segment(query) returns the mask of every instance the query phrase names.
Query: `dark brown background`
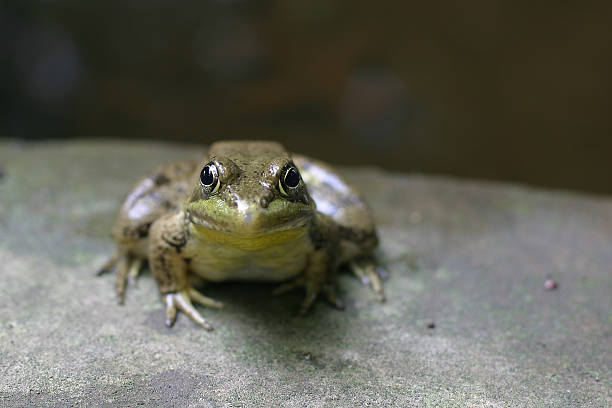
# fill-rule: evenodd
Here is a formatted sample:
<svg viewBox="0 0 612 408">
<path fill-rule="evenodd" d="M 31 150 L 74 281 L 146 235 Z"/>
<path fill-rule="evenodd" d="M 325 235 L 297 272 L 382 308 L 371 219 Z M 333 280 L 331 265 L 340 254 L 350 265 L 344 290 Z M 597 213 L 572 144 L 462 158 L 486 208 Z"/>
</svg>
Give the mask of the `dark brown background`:
<svg viewBox="0 0 612 408">
<path fill-rule="evenodd" d="M 547 1 L 534 2 L 504 1 L 445 2 L 290 0 L 266 1 L 243 0 L 189 1 L 135 0 L 118 2 L 22 1 L 0 2 L 0 131 L 3 136 L 27 138 L 110 137 L 158 139 L 206 143 L 221 138 L 272 139 L 283 141 L 289 148 L 342 164 L 372 164 L 392 169 L 524 182 L 538 185 L 612 193 L 612 120 L 610 116 L 612 93 L 612 3 Z"/>
</svg>

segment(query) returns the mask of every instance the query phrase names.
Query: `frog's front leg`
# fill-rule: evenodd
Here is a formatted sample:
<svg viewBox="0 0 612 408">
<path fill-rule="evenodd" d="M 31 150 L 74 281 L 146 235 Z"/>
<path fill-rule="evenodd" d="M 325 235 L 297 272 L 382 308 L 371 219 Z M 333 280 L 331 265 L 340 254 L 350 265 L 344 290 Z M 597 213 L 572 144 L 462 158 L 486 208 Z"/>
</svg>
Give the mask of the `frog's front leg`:
<svg viewBox="0 0 612 408">
<path fill-rule="evenodd" d="M 182 214 L 178 213 L 163 217 L 154 223 L 151 229 L 151 236 L 149 252 L 149 263 L 153 274 L 158 284 L 158 288 L 164 299 L 166 308 L 166 324 L 171 327 L 174 323 L 179 309 L 199 325 L 208 330 L 212 330 L 212 326 L 207 322 L 193 306 L 192 301 L 211 308 L 222 308 L 223 304 L 203 295 L 191 287 L 188 277 L 188 263 L 182 253 L 187 241 Z"/>
<path fill-rule="evenodd" d="M 306 293 L 299 310 L 300 315 L 306 314 L 320 293 L 322 292 L 330 304 L 339 309 L 343 309 L 345 304 L 337 297 L 336 290 L 336 268 L 327 248 L 322 248 L 313 252 L 309 257 L 304 272 L 293 280 L 280 286 L 275 289 L 274 294 L 281 294 L 299 287 L 304 287 Z"/>
</svg>

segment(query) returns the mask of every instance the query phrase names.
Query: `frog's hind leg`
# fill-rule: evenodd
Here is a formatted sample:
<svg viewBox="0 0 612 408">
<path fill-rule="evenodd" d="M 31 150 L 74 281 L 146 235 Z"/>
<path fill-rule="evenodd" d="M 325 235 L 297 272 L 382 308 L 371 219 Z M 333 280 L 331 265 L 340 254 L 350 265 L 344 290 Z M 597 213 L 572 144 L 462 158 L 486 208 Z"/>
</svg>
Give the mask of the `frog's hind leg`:
<svg viewBox="0 0 612 408">
<path fill-rule="evenodd" d="M 379 302 L 383 302 L 386 300 L 382 283 L 382 277 L 385 273 L 384 269 L 376 264 L 376 262 L 372 259 L 368 258 L 366 259 L 352 260 L 348 265 L 351 270 L 361 281 L 365 285 L 369 285 L 374 291 Z"/>
</svg>

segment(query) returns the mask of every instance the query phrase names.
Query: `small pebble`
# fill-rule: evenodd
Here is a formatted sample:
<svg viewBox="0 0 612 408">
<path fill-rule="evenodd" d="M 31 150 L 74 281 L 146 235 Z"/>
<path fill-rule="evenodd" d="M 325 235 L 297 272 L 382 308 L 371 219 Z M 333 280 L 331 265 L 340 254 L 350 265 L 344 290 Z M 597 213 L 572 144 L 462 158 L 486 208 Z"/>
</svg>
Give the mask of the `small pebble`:
<svg viewBox="0 0 612 408">
<path fill-rule="evenodd" d="M 431 321 L 429 321 L 426 323 L 426 327 L 429 329 L 434 329 L 436 326 L 435 322 Z"/>
<path fill-rule="evenodd" d="M 556 281 L 548 279 L 548 280 L 545 281 L 544 286 L 545 290 L 554 290 L 558 288 L 558 284 Z"/>
</svg>

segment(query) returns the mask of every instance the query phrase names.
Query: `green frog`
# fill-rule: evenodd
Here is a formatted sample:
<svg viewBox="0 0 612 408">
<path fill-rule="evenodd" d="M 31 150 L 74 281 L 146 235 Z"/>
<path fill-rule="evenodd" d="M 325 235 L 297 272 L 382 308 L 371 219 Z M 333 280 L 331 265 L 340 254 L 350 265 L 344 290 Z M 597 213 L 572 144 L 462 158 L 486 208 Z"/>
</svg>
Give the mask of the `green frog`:
<svg viewBox="0 0 612 408">
<path fill-rule="evenodd" d="M 376 263 L 372 254 L 378 243 L 371 212 L 355 190 L 351 187 L 327 164 L 300 155 L 290 154 L 278 143 L 261 141 L 222 141 L 211 145 L 203 161 L 178 162 L 162 166 L 136 184 L 125 200 L 112 230 L 113 237 L 117 244 L 117 251 L 97 273 L 102 274 L 116 268 L 116 290 L 120 303 L 124 302 L 128 282 L 136 279 L 143 264 L 147 260 L 165 304 L 167 326 L 173 326 L 178 311 L 182 311 L 201 327 L 211 330 L 212 326 L 201 315 L 193 303 L 212 308 L 222 308 L 222 303 L 204 295 L 199 289 L 204 283 L 241 280 L 279 282 L 275 294 L 283 293 L 296 288 L 304 288 L 305 295 L 299 311 L 304 315 L 321 293 L 336 308 L 343 309 L 343 303 L 336 293 L 336 275 L 340 266 L 346 265 L 366 284 L 370 285 L 381 303 L 385 298 L 381 278 L 383 270 Z"/>
</svg>

